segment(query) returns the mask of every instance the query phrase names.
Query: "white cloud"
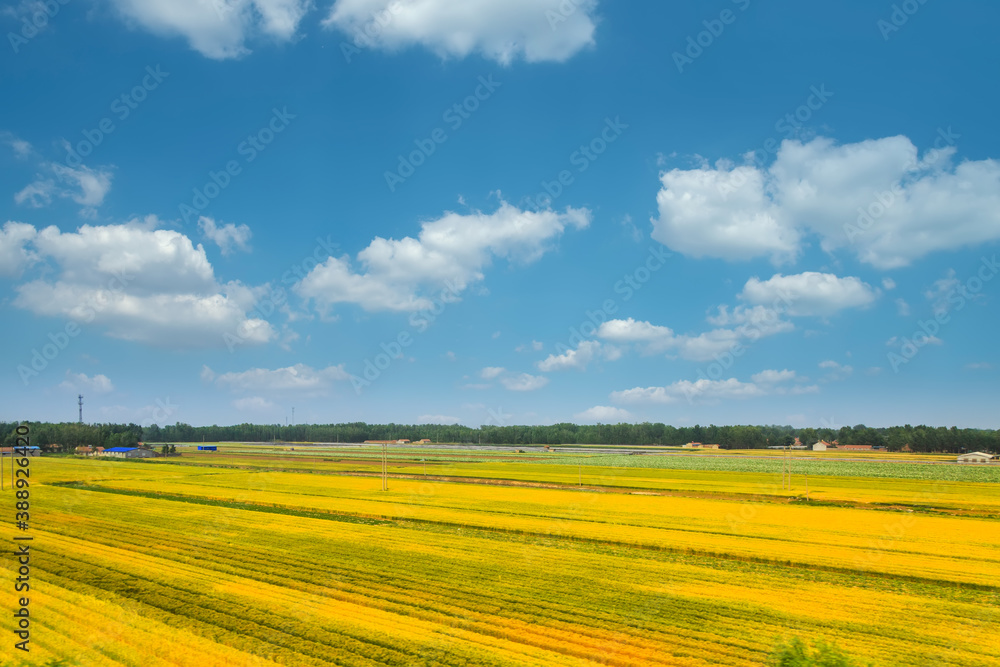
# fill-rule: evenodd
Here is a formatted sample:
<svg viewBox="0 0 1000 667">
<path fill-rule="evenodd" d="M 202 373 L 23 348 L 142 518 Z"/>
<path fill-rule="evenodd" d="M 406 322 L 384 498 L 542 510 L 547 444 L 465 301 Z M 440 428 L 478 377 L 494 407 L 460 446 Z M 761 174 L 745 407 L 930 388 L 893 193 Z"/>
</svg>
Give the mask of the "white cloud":
<svg viewBox="0 0 1000 667">
<path fill-rule="evenodd" d="M 237 225 L 230 223 L 219 225 L 211 218 L 204 216 L 199 218 L 198 225 L 204 237 L 212 241 L 219 246 L 223 255 L 228 255 L 235 249 L 246 251 L 250 250 L 248 243 L 252 235 L 250 228 L 246 224 Z"/>
<path fill-rule="evenodd" d="M 54 226 L 43 229 L 33 239 L 34 248 L 40 258 L 51 259 L 60 268 L 53 278 L 37 279 L 16 287 L 15 305 L 39 315 L 65 317 L 79 322 L 101 326 L 114 338 L 174 347 L 193 346 L 223 346 L 225 335 L 240 337 L 242 344 L 268 343 L 276 334 L 267 321 L 246 316 L 248 312 L 267 290 L 266 286 L 251 288 L 236 282 L 219 285 L 202 246 L 195 247 L 189 238 L 175 231 L 149 229 L 149 219 L 135 224 L 81 227 L 75 232 L 64 233 Z"/>
<path fill-rule="evenodd" d="M 575 350 L 571 349 L 560 355 L 551 355 L 537 364 L 538 369 L 544 372 L 548 372 L 572 369 L 584 370 L 589 363 L 604 352 L 601 343 L 594 341 L 582 341 Z M 619 358 L 621 353 L 616 348 L 610 348 L 604 356 L 605 359 L 612 360 Z"/>
<path fill-rule="evenodd" d="M 823 380 L 829 382 L 843 380 L 849 377 L 853 374 L 853 367 L 849 365 L 844 365 L 832 360 L 829 360 L 819 363 L 819 368 L 829 371 Z"/>
<path fill-rule="evenodd" d="M 643 343 L 666 348 L 674 343 L 674 333 L 669 327 L 654 325 L 647 321 L 637 321 L 632 318 L 624 320 L 612 320 L 602 323 L 597 332 L 598 337 L 620 343 Z"/>
<path fill-rule="evenodd" d="M 91 211 L 102 204 L 105 197 L 111 188 L 112 172 L 106 169 L 94 170 L 86 166 L 72 168 L 56 163 L 45 163 L 42 169 L 53 174 L 55 178 L 39 174 L 34 181 L 15 194 L 14 199 L 17 204 L 38 208 L 49 205 L 54 197 L 69 198 L 84 207 L 85 212 Z"/>
<path fill-rule="evenodd" d="M 502 367 L 484 367 L 480 372 L 480 377 L 484 379 L 491 380 L 496 378 L 503 374 L 506 370 Z"/>
<path fill-rule="evenodd" d="M 56 186 L 54 180 L 38 177 L 37 179 L 23 188 L 14 195 L 14 201 L 19 205 L 24 205 L 34 208 L 41 208 L 50 204 L 56 191 Z"/>
<path fill-rule="evenodd" d="M 791 322 L 782 319 L 782 314 L 788 314 L 785 307 L 782 303 L 780 308 L 776 308 L 760 305 L 749 307 L 739 305 L 730 310 L 728 306 L 723 305 L 719 307 L 716 314 L 707 317 L 708 322 L 716 326 L 725 327 L 729 326 L 736 327 L 736 332 L 746 337 L 763 337 L 787 332 L 793 330 L 794 326 Z"/>
<path fill-rule="evenodd" d="M 533 340 L 530 344 L 523 344 L 516 347 L 515 350 L 517 352 L 522 352 L 526 351 L 530 349 L 534 351 L 541 351 L 545 345 L 542 342 Z"/>
<path fill-rule="evenodd" d="M 448 212 L 438 219 L 423 224 L 418 238 L 406 237 L 399 240 L 377 237 L 356 256 L 364 272 L 354 272 L 349 257 L 331 258 L 311 271 L 294 289 L 303 298 L 314 300 L 320 308 L 327 309 L 336 303 L 354 303 L 369 311 L 389 310 L 413 311 L 431 308 L 438 292 L 428 295 L 428 291 L 440 290 L 441 301 L 454 301 L 469 284 L 484 279 L 483 271 L 496 256 L 512 262 L 530 263 L 537 260 L 549 250 L 552 242 L 568 227 L 586 228 L 590 221 L 590 211 L 569 208 L 563 213 L 552 211 L 522 211 L 503 201 L 498 211 L 488 215 L 477 211 L 466 215 Z"/>
<path fill-rule="evenodd" d="M 573 418 L 583 422 L 590 422 L 613 423 L 630 421 L 634 419 L 633 415 L 627 410 L 620 408 L 605 406 L 595 406 L 577 414 Z"/>
<path fill-rule="evenodd" d="M 53 172 L 65 182 L 77 188 L 77 192 L 70 191 L 66 194 L 79 204 L 89 207 L 95 207 L 101 205 L 111 186 L 112 175 L 110 171 L 104 170 L 96 171 L 85 166 L 77 168 L 72 168 L 54 163 L 50 165 Z"/>
<path fill-rule="evenodd" d="M 754 383 L 743 383 L 733 378 L 726 380 L 716 380 L 700 379 L 694 382 L 685 380 L 676 382 L 668 386 L 646 387 L 613 392 L 610 397 L 616 402 L 630 404 L 670 404 L 684 398 L 694 401 L 716 401 L 720 399 L 741 399 L 762 396 L 766 393 Z"/>
<path fill-rule="evenodd" d="M 783 304 L 781 311 L 790 316 L 829 316 L 847 308 L 868 306 L 877 299 L 877 291 L 856 277 L 841 278 L 833 274 L 813 272 L 805 272 L 800 274 L 786 276 L 778 274 L 765 281 L 755 277 L 748 280 L 740 297 L 752 304 Z"/>
<path fill-rule="evenodd" d="M 897 298 L 895 301 L 896 306 L 898 315 L 903 316 L 909 316 L 911 312 L 911 309 L 908 303 L 902 298 Z"/>
<path fill-rule="evenodd" d="M 413 45 L 420 45 L 441 56 L 462 58 L 474 52 L 505 65 L 520 57 L 528 62 L 551 61 L 562 62 L 594 42 L 596 0 L 466 0 L 460 3 L 443 0 L 337 0 L 323 23 L 324 27 L 335 27 L 356 38 L 357 45 L 373 44 L 379 48 L 394 51 Z"/>
<path fill-rule="evenodd" d="M 68 370 L 66 372 L 66 380 L 60 383 L 59 387 L 74 392 L 105 394 L 114 390 L 114 386 L 108 377 L 102 374 L 98 374 L 93 376 L 88 376 L 83 373 L 75 374 Z"/>
<path fill-rule="evenodd" d="M 417 417 L 417 424 L 436 424 L 451 425 L 460 423 L 462 421 L 457 417 L 442 415 L 422 415 Z"/>
<path fill-rule="evenodd" d="M 795 371 L 785 369 L 780 371 L 776 370 L 766 370 L 756 374 L 751 378 L 755 383 L 762 384 L 776 384 L 790 381 L 795 379 L 797 375 Z"/>
<path fill-rule="evenodd" d="M 300 21 L 312 5 L 311 0 L 112 0 L 129 24 L 136 24 L 158 35 L 184 37 L 191 47 L 209 58 L 220 59 L 239 57 L 250 52 L 244 43 L 260 35 L 278 42 L 285 42 L 294 39 Z"/>
<path fill-rule="evenodd" d="M 30 143 L 26 141 L 18 139 L 12 139 L 11 144 L 13 151 L 18 158 L 26 158 L 31 154 L 33 149 Z"/>
<path fill-rule="evenodd" d="M 965 368 L 969 370 L 987 370 L 992 369 L 992 365 L 987 362 L 977 362 L 973 363 L 965 364 Z"/>
<path fill-rule="evenodd" d="M 34 151 L 32 145 L 27 141 L 19 138 L 11 132 L 5 131 L 0 131 L 0 141 L 10 146 L 15 157 L 22 159 L 28 158 Z M 19 20 L 19 12 L 14 8 L 9 5 L 0 9 L 0 15 L 7 15 L 15 19 Z M 26 0 L 22 2 L 22 7 L 30 3 Z M 41 4 L 36 0 L 35 4 Z"/>
<path fill-rule="evenodd" d="M 889 278 L 884 278 L 882 282 L 883 288 L 889 291 L 895 289 L 897 285 L 893 279 Z"/>
<path fill-rule="evenodd" d="M 275 369 L 252 368 L 242 372 L 231 372 L 220 375 L 215 379 L 216 384 L 238 392 L 302 392 L 312 395 L 324 393 L 335 381 L 347 381 L 352 376 L 344 370 L 343 364 L 318 370 L 300 363 L 293 366 Z"/>
<path fill-rule="evenodd" d="M 765 190 L 764 175 L 749 166 L 730 171 L 721 165 L 718 169 L 673 170 L 661 174 L 662 188 L 657 196 L 659 218 L 653 218 L 652 238 L 675 250 L 694 257 L 713 257 L 734 260 L 768 257 L 776 264 L 793 261 L 799 252 L 800 234 L 795 228 L 780 221 L 770 205 Z M 744 177 L 749 182 L 741 188 L 733 188 L 732 183 Z M 728 188 L 735 191 L 727 197 L 722 195 Z"/>
<path fill-rule="evenodd" d="M 274 403 L 262 397 L 256 396 L 242 398 L 232 401 L 233 406 L 242 412 L 252 412 L 270 410 L 274 408 Z"/>
<path fill-rule="evenodd" d="M 749 165 L 736 166 L 725 160 L 691 170 L 674 169 L 661 175 L 662 187 L 658 195 L 659 218 L 654 220 L 653 238 L 691 256 L 738 260 L 769 256 L 775 263 L 792 260 L 800 253 L 803 236 L 813 232 L 821 237 L 824 251 L 850 248 L 861 261 L 881 269 L 899 268 L 935 251 L 955 249 L 1000 239 L 1000 163 L 991 159 L 953 164 L 954 147 L 921 155 L 909 139 L 899 136 L 842 145 L 823 137 L 807 142 L 784 140 L 773 164 L 766 168 Z"/>
<path fill-rule="evenodd" d="M 962 298 L 966 296 L 973 300 L 986 298 L 983 294 L 970 294 L 966 291 L 961 297 L 957 295 L 962 282 L 956 276 L 955 269 L 949 269 L 944 277 L 934 282 L 932 288 L 925 291 L 925 297 L 931 302 L 934 314 L 938 317 L 949 312 L 956 303 L 960 303 Z"/>
<path fill-rule="evenodd" d="M 13 276 L 19 276 L 24 270 L 38 259 L 35 253 L 27 249 L 26 245 L 36 237 L 36 229 L 31 225 L 23 223 L 8 221 L 0 232 L 0 275 Z"/>
<path fill-rule="evenodd" d="M 696 335 L 676 335 L 670 328 L 632 319 L 607 321 L 600 326 L 597 333 L 598 337 L 618 343 L 636 343 L 643 354 L 656 354 L 664 352 L 674 352 L 686 360 L 705 361 L 714 359 L 716 355 L 726 352 L 741 341 L 790 330 L 795 327 L 790 323 L 775 319 L 764 309 L 748 309 L 740 307 L 731 311 L 721 307 L 718 316 L 708 318 L 712 323 L 739 324 L 735 329 L 719 328 Z"/>
<path fill-rule="evenodd" d="M 527 373 L 523 373 L 513 376 L 502 377 L 500 382 L 508 390 L 521 392 L 532 391 L 539 389 L 547 385 L 549 381 L 547 377 L 541 376 L 534 376 Z"/>
</svg>

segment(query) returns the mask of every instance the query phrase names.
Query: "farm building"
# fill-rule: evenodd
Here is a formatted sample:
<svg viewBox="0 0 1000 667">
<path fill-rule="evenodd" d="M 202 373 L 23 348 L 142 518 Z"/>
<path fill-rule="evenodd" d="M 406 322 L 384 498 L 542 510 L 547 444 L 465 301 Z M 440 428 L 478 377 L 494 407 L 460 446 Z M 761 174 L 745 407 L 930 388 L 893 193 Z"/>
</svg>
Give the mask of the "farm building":
<svg viewBox="0 0 1000 667">
<path fill-rule="evenodd" d="M 410 443 L 410 440 L 406 439 L 400 439 L 396 441 L 395 440 L 395 444 L 406 444 Z"/>
<path fill-rule="evenodd" d="M 828 445 L 825 441 L 821 441 L 812 445 L 812 451 L 825 451 L 828 449 Z"/>
<path fill-rule="evenodd" d="M 422 439 L 418 441 L 421 444 L 425 444 L 433 442 L 429 439 Z"/>
<path fill-rule="evenodd" d="M 157 456 L 155 452 L 145 449 L 126 447 L 115 447 L 106 449 L 98 454 L 101 456 L 128 459 L 139 458 L 149 458 Z"/>
<path fill-rule="evenodd" d="M 704 444 L 700 446 L 703 449 L 720 449 L 720 445 L 716 444 Z"/>
<path fill-rule="evenodd" d="M 683 447 L 681 448 L 698 448 L 702 447 L 702 443 L 698 442 L 690 442 L 681 446 Z"/>
<path fill-rule="evenodd" d="M 995 458 L 991 454 L 980 452 L 973 452 L 960 455 L 956 458 L 958 463 L 988 463 Z"/>
</svg>

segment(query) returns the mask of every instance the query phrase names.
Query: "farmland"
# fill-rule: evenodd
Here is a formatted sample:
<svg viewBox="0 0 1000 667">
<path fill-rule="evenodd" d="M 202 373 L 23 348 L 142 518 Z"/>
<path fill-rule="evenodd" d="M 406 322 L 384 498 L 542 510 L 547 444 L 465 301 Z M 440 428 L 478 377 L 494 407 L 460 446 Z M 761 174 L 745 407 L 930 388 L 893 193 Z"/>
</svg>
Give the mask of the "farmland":
<svg viewBox="0 0 1000 667">
<path fill-rule="evenodd" d="M 878 665 L 1000 665 L 1000 584 L 1000 487 L 993 468 L 974 471 L 930 463 L 837 461 L 832 457 L 796 462 L 791 491 L 781 486 L 780 461 L 714 456 L 630 456 L 531 451 L 520 458 L 507 451 L 401 448 L 392 451 L 388 492 L 380 490 L 378 454 L 371 448 L 221 447 L 212 455 L 181 446 L 182 456 L 140 461 L 45 457 L 32 464 L 34 544 L 32 602 L 36 630 L 32 661 L 65 656 L 80 665 L 760 665 L 775 642 L 790 636 L 834 641 L 850 653 Z M 6 614 L 0 624 L 7 635 L 13 626 Z"/>
</svg>

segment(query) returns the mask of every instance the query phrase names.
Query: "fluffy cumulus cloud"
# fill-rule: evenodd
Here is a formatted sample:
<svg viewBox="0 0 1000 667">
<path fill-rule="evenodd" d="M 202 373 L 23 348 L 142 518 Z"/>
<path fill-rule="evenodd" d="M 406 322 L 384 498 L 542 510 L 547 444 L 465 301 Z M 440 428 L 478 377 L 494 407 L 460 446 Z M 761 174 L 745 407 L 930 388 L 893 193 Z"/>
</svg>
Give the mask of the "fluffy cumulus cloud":
<svg viewBox="0 0 1000 667">
<path fill-rule="evenodd" d="M 628 404 L 669 404 L 682 400 L 712 402 L 722 399 L 741 399 L 762 396 L 767 393 L 754 383 L 743 383 L 734 378 L 724 380 L 700 379 L 694 382 L 686 380 L 679 381 L 667 386 L 641 387 L 614 392 L 610 395 L 614 402 Z"/>
<path fill-rule="evenodd" d="M 369 311 L 416 311 L 430 309 L 438 298 L 445 303 L 457 300 L 467 286 L 484 278 L 484 269 L 497 257 L 513 262 L 528 263 L 540 258 L 567 227 L 584 228 L 590 224 L 590 211 L 568 208 L 561 213 L 555 211 L 525 212 L 502 201 L 498 210 L 491 214 L 476 212 L 465 215 L 449 212 L 439 219 L 424 223 L 417 238 L 387 239 L 377 237 L 357 255 L 358 271 L 349 257 L 332 257 L 312 270 L 294 289 L 303 298 L 314 300 L 321 310 L 326 310 L 336 303 L 354 303 Z"/>
<path fill-rule="evenodd" d="M 83 392 L 101 394 L 109 393 L 114 390 L 114 386 L 109 378 L 101 373 L 90 377 L 83 373 L 76 374 L 67 369 L 66 374 L 66 380 L 59 384 L 60 388 L 75 392 Z"/>
<path fill-rule="evenodd" d="M 198 222 L 199 228 L 204 236 L 219 246 L 223 255 L 231 254 L 236 249 L 250 251 L 249 242 L 252 235 L 250 228 L 246 224 L 236 225 L 232 223 L 218 224 L 211 218 L 202 215 Z"/>
<path fill-rule="evenodd" d="M 652 238 L 675 250 L 696 258 L 711 257 L 734 260 L 765 256 L 777 263 L 789 262 L 797 256 L 801 236 L 795 228 L 782 222 L 772 209 L 765 191 L 764 175 L 750 168 L 729 172 L 722 166 L 718 169 L 674 170 L 661 174 L 662 188 L 657 196 L 659 218 L 653 220 Z M 720 194 L 732 188 L 730 184 L 742 177 L 748 182 L 727 197 Z"/>
<path fill-rule="evenodd" d="M 706 361 L 714 359 L 716 355 L 726 352 L 741 342 L 792 328 L 791 323 L 783 322 L 779 325 L 769 320 L 760 322 L 760 327 L 749 322 L 744 311 L 740 310 L 737 318 L 727 310 L 719 321 L 740 325 L 733 328 L 718 328 L 695 335 L 677 335 L 669 328 L 630 318 L 623 320 L 612 320 L 602 324 L 597 333 L 598 338 L 625 344 L 633 342 L 642 354 L 652 354 L 667 353 L 687 360 Z"/>
<path fill-rule="evenodd" d="M 364 48 L 372 45 L 390 51 L 416 45 L 427 48 L 441 56 L 462 58 L 473 52 L 506 65 L 519 57 L 529 62 L 566 60 L 582 49 L 594 43 L 596 0 L 469 0 L 454 2 L 447 0 L 336 0 L 323 25 L 329 28 L 336 28 L 352 36 L 355 47 Z"/>
<path fill-rule="evenodd" d="M 525 392 L 537 390 L 547 385 L 549 381 L 547 377 L 543 376 L 535 376 L 525 373 L 502 376 L 500 379 L 501 384 L 507 389 L 511 391 Z"/>
<path fill-rule="evenodd" d="M 609 406 L 596 406 L 574 415 L 574 418 L 582 422 L 597 422 L 601 423 L 624 422 L 629 421 L 634 419 L 633 415 L 627 410 Z"/>
<path fill-rule="evenodd" d="M 805 234 L 817 234 L 828 253 L 846 247 L 864 262 L 881 269 L 899 268 L 935 251 L 953 249 L 1000 239 L 1000 163 L 992 159 L 956 162 L 954 147 L 921 153 L 908 138 L 900 136 L 840 145 L 825 137 L 806 142 L 785 140 L 772 165 L 765 167 L 750 164 L 738 166 L 725 160 L 690 170 L 675 169 L 661 174 L 662 188 L 658 194 L 659 216 L 653 220 L 653 238 L 687 255 L 737 260 L 768 256 L 775 264 L 792 260 L 799 254 Z"/>
<path fill-rule="evenodd" d="M 654 325 L 646 321 L 637 321 L 632 318 L 624 320 L 612 320 L 602 323 L 598 330 L 597 335 L 601 338 L 620 343 L 643 343 L 654 346 L 659 346 L 665 349 L 673 344 L 675 340 L 674 332 L 669 327 Z"/>
<path fill-rule="evenodd" d="M 65 318 L 102 327 L 110 337 L 173 347 L 223 346 L 226 334 L 237 337 L 242 344 L 263 344 L 276 336 L 271 324 L 246 314 L 264 294 L 265 287 L 251 288 L 237 282 L 219 284 L 201 245 L 194 246 L 189 238 L 175 231 L 150 229 L 149 220 L 121 225 L 82 226 L 75 232 L 62 232 L 54 225 L 37 232 L 32 239 L 33 253 L 57 268 L 47 275 L 16 286 L 15 305 L 39 315 Z"/>
<path fill-rule="evenodd" d="M 186 39 L 192 48 L 210 58 L 219 59 L 238 57 L 250 52 L 245 43 L 259 36 L 283 43 L 295 37 L 300 21 L 313 4 L 311 0 L 111 0 L 128 23 L 162 36 L 180 36 Z"/>
<path fill-rule="evenodd" d="M 807 272 L 788 276 L 778 274 L 765 281 L 755 278 L 748 280 L 739 298 L 747 303 L 731 307 L 723 304 L 707 316 L 707 323 L 717 328 L 694 334 L 678 334 L 668 327 L 630 318 L 605 321 L 597 330 L 596 337 L 605 341 L 632 346 L 642 354 L 665 354 L 693 361 L 709 361 L 739 346 L 770 336 L 795 330 L 790 318 L 831 316 L 845 309 L 868 306 L 875 301 L 880 292 L 855 277 L 841 278 L 832 274 Z M 541 370 L 555 370 L 555 364 L 572 367 L 582 354 L 551 358 L 543 362 L 553 364 L 552 368 L 546 367 Z"/>
<path fill-rule="evenodd" d="M 505 373 L 505 369 L 502 367 L 484 367 L 480 372 L 480 377 L 487 380 L 491 380 L 496 378 Z"/>
<path fill-rule="evenodd" d="M 253 368 L 240 372 L 229 372 L 217 376 L 212 372 L 206 373 L 202 370 L 202 378 L 209 377 L 219 386 L 237 392 L 255 393 L 274 392 L 296 392 L 311 395 L 320 395 L 326 392 L 334 382 L 349 381 L 351 376 L 341 365 L 318 369 L 299 363 L 288 367 L 275 369 Z"/>
<path fill-rule="evenodd" d="M 552 354 L 537 364 L 538 369 L 544 372 L 549 372 L 573 369 L 585 370 L 588 364 L 596 359 L 601 358 L 611 361 L 618 359 L 621 355 L 620 351 L 613 346 L 603 345 L 597 341 L 582 341 L 576 349 L 570 349 L 561 354 Z"/>
<path fill-rule="evenodd" d="M 754 375 L 751 382 L 742 382 L 735 378 L 713 380 L 704 378 L 694 381 L 682 380 L 666 386 L 642 387 L 613 392 L 611 396 L 612 401 L 622 404 L 669 404 L 684 400 L 693 403 L 717 403 L 724 400 L 739 400 L 774 395 L 797 395 L 818 393 L 819 385 L 805 385 L 794 371 L 786 370 L 766 370 Z"/>
<path fill-rule="evenodd" d="M 751 378 L 755 383 L 762 384 L 775 384 L 790 381 L 795 379 L 797 374 L 793 371 L 785 369 L 780 371 L 776 370 L 766 370 L 756 374 Z"/>
<path fill-rule="evenodd" d="M 844 309 L 869 306 L 877 299 L 878 291 L 854 276 L 841 278 L 833 274 L 812 272 L 786 276 L 779 274 L 765 281 L 755 277 L 746 283 L 740 297 L 751 304 L 758 305 L 778 304 L 787 316 L 830 316 Z"/>
<path fill-rule="evenodd" d="M 36 229 L 31 225 L 23 223 L 7 221 L 0 231 L 0 275 L 9 276 L 18 276 L 29 266 L 37 260 L 37 255 L 26 247 L 36 237 Z"/>
</svg>

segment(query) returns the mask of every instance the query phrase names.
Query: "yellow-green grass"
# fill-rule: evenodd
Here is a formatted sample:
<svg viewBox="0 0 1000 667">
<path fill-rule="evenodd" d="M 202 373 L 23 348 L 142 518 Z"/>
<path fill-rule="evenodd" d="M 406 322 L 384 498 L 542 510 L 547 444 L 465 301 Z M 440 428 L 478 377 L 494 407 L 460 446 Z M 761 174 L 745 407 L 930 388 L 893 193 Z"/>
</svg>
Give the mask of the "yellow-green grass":
<svg viewBox="0 0 1000 667">
<path fill-rule="evenodd" d="M 670 496 L 594 493 L 566 490 L 424 482 L 420 480 L 393 480 L 387 493 L 372 478 L 243 471 L 168 480 L 122 479 L 96 482 L 92 487 L 154 494 L 159 493 L 202 500 L 250 503 L 291 510 L 302 509 L 398 520 L 403 519 L 541 535 L 560 535 L 577 539 L 692 551 L 707 554 L 796 563 L 801 565 L 851 569 L 929 579 L 973 583 L 1000 576 L 1000 523 L 988 519 L 940 517 L 836 507 L 817 507 Z"/>
<path fill-rule="evenodd" d="M 576 665 L 758 665 L 778 638 L 793 635 L 830 640 L 879 665 L 1000 665 L 1000 585 L 1000 521 L 786 502 L 764 475 L 702 471 L 583 468 L 584 484 L 673 491 L 669 496 L 391 478 L 384 493 L 376 477 L 344 476 L 320 460 L 276 457 L 249 471 L 194 465 L 193 457 L 139 461 L 41 458 L 32 461 L 34 659 L 73 656 L 82 665 Z M 814 493 L 866 497 L 872 503 L 915 501 L 930 490 L 934 506 L 996 506 L 995 486 L 831 477 Z M 433 467 L 452 476 L 576 484 L 576 467 L 538 464 L 460 463 Z M 283 472 L 284 465 L 315 466 L 318 473 Z M 420 475 L 420 467 L 390 466 L 390 472 Z M 0 631 L 10 637 L 11 617 L 0 614 Z M 762 503 L 738 494 L 760 494 Z"/>
<path fill-rule="evenodd" d="M 896 505 L 915 508 L 971 511 L 990 514 L 1000 514 L 1000 484 L 860 477 L 806 476 L 800 473 L 793 474 L 790 489 L 783 488 L 781 474 L 762 473 L 638 468 L 617 468 L 602 466 L 555 466 L 538 463 L 468 462 L 451 463 L 435 461 L 425 463 L 391 460 L 388 467 L 390 474 L 412 476 L 445 477 L 501 480 L 618 489 L 644 489 L 660 491 L 723 495 L 730 494 L 783 498 L 808 496 L 813 501 L 834 503 Z M 379 474 L 381 461 L 366 459 L 342 463 L 322 460 L 330 457 L 232 456 L 214 456 L 155 459 L 139 462 L 111 463 L 112 469 L 149 467 L 150 463 L 174 470 L 190 466 L 197 467 L 209 465 L 265 470 L 311 471 L 334 474 L 348 472 Z"/>
<path fill-rule="evenodd" d="M 858 570 L 848 561 L 839 571 L 737 560 L 648 548 L 652 532 L 638 547 L 568 539 L 573 530 L 557 528 L 600 513 L 625 512 L 653 523 L 671 514 L 666 508 L 600 507 L 571 491 L 536 491 L 518 500 L 467 496 L 470 485 L 395 483 L 387 494 L 352 486 L 366 480 L 271 473 L 236 472 L 212 476 L 221 495 L 251 492 L 297 499 L 300 508 L 317 505 L 309 500 L 333 499 L 345 510 L 351 495 L 389 506 L 436 510 L 450 522 L 431 524 L 408 520 L 373 525 L 141 497 L 48 486 L 36 487 L 34 572 L 38 583 L 38 645 L 52 654 L 76 657 L 82 665 L 251 664 L 250 656 L 289 665 L 462 664 L 758 665 L 777 638 L 792 634 L 834 640 L 851 652 L 886 665 L 996 665 L 1000 647 L 993 630 L 997 606 L 996 589 L 968 589 L 950 584 L 878 576 Z M 549 538 L 494 529 L 539 508 L 556 518 Z M 767 534 L 770 516 L 744 520 L 747 534 Z M 490 530 L 477 530 L 473 514 L 490 514 L 500 522 Z M 933 532 L 958 519 L 942 519 L 943 524 L 907 526 L 907 530 Z M 208 475 L 179 484 L 185 493 L 197 490 Z M 957 564 L 979 572 L 979 563 L 967 556 Z"/>
</svg>

